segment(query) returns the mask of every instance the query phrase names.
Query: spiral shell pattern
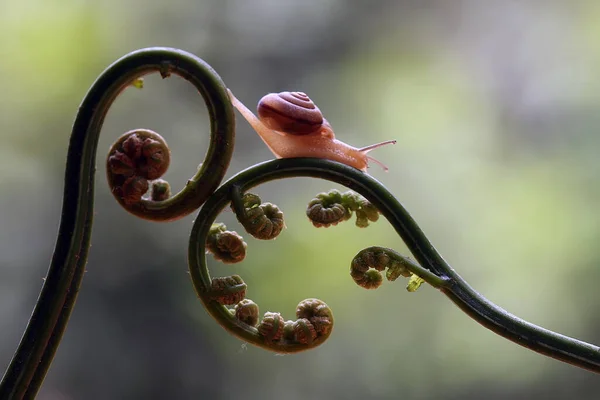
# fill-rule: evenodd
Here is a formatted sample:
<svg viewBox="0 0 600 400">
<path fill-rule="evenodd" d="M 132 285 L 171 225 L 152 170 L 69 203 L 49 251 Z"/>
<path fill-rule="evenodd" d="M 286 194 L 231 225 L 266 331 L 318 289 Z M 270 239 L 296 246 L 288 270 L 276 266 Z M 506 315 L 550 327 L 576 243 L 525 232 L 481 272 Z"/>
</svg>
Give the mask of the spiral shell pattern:
<svg viewBox="0 0 600 400">
<path fill-rule="evenodd" d="M 305 93 L 301 92 L 283 92 L 266 94 L 258 103 L 257 111 L 259 119 L 270 129 L 281 132 L 294 135 L 306 135 L 316 133 L 321 130 L 323 122 L 323 116 L 319 109 Z"/>
</svg>

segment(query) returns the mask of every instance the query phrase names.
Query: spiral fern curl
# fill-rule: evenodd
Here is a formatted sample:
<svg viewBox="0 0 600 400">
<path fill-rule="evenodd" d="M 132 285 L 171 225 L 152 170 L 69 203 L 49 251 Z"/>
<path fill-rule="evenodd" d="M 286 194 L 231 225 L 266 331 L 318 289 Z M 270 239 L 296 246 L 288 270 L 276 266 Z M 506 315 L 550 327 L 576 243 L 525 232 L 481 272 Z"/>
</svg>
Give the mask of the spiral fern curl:
<svg viewBox="0 0 600 400">
<path fill-rule="evenodd" d="M 254 194 L 248 193 L 242 195 L 237 188 L 233 188 L 232 208 L 236 215 L 238 220 L 244 227 L 247 232 L 257 239 L 266 240 L 271 240 L 276 238 L 285 227 L 284 216 L 282 211 L 275 205 L 271 203 L 261 203 L 260 197 Z"/>
<path fill-rule="evenodd" d="M 129 86 L 141 87 L 143 75 L 158 72 L 164 79 L 176 73 L 194 85 L 205 101 L 210 119 L 210 144 L 204 161 L 180 192 L 172 195 L 169 184 L 160 178 L 170 163 L 170 151 L 159 133 L 137 129 L 122 135 L 111 148 L 106 160 L 108 184 L 115 198 L 130 214 L 152 221 L 173 221 L 200 209 L 191 230 L 188 251 L 189 270 L 194 289 L 208 313 L 225 329 L 242 340 L 278 353 L 292 353 L 318 347 L 329 337 L 333 329 L 333 313 L 326 303 L 317 299 L 302 300 L 296 308 L 296 320 L 285 320 L 280 313 L 268 311 L 260 318 L 258 305 L 246 298 L 248 287 L 239 275 L 211 278 L 207 267 L 206 253 L 228 252 L 237 259 L 246 247 L 240 239 L 215 221 L 219 214 L 231 205 L 245 230 L 259 239 L 272 239 L 283 232 L 283 215 L 277 207 L 248 192 L 255 187 L 274 180 L 301 177 L 324 179 L 348 187 L 352 192 L 342 193 L 335 191 L 320 195 L 309 203 L 307 214 L 315 226 L 330 226 L 349 219 L 355 213 L 358 227 L 363 227 L 383 216 L 393 227 L 416 261 L 404 257 L 390 249 L 371 247 L 360 252 L 351 264 L 351 276 L 358 284 L 374 287 L 381 283 L 384 269 L 388 280 L 409 276 L 407 290 L 413 291 L 424 282 L 440 291 L 468 315 L 493 332 L 534 351 L 600 374 L 600 347 L 552 332 L 520 319 L 490 302 L 473 289 L 440 255 L 407 211 L 381 183 L 358 169 L 333 161 L 313 158 L 295 158 L 267 161 L 240 172 L 221 185 L 233 152 L 235 122 L 231 101 L 224 83 L 214 70 L 200 58 L 181 50 L 168 48 L 147 48 L 127 54 L 107 68 L 90 88 L 79 109 L 73 127 L 68 151 L 61 222 L 53 256 L 43 287 L 24 334 L 0 384 L 0 399 L 31 399 L 36 396 L 60 343 L 80 288 L 90 246 L 93 217 L 94 177 L 98 139 L 107 112 L 118 95 Z"/>
<path fill-rule="evenodd" d="M 351 263 L 350 274 L 356 284 L 366 289 L 376 289 L 383 283 L 383 278 L 380 272 L 386 270 L 386 279 L 389 281 L 395 281 L 401 276 L 410 278 L 407 285 L 407 291 L 414 292 L 426 281 L 435 287 L 443 287 L 444 281 L 433 275 L 409 258 L 403 256 L 391 249 L 375 246 L 373 246 L 362 250 L 354 257 Z"/>
<path fill-rule="evenodd" d="M 307 216 L 315 227 L 325 227 L 334 226 L 341 222 L 348 220 L 352 217 L 352 213 L 356 212 L 356 226 L 362 228 L 366 228 L 370 222 L 376 222 L 379 218 L 379 212 L 375 206 L 362 196 L 352 191 L 341 193 L 337 190 L 333 189 L 328 192 L 319 194 L 309 202 L 306 212 Z"/>
<path fill-rule="evenodd" d="M 224 263 L 231 264 L 241 262 L 245 258 L 247 245 L 244 241 L 241 235 L 234 231 L 228 231 L 226 226 L 220 222 L 212 225 L 207 238 L 206 245 L 207 252 L 213 254 L 215 259 Z"/>
</svg>

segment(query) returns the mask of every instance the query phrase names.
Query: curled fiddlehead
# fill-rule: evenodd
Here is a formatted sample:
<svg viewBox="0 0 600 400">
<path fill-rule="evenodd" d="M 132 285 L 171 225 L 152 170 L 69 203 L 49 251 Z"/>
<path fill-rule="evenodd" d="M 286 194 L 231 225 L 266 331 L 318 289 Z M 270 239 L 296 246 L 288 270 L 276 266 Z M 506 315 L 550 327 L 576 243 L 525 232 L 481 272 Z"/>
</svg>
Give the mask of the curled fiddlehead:
<svg viewBox="0 0 600 400">
<path fill-rule="evenodd" d="M 333 327 L 333 315 L 328 305 L 319 299 L 305 299 L 299 303 L 296 309 L 296 315 L 297 319 L 295 321 L 289 320 L 284 322 L 283 318 L 279 313 L 267 312 L 258 327 L 258 332 L 259 336 L 264 342 L 266 346 L 277 347 L 278 351 L 288 348 L 297 351 L 313 348 L 322 343 L 329 337 Z"/>
<path fill-rule="evenodd" d="M 243 299 L 236 304 L 234 310 L 234 314 L 237 319 L 242 322 L 250 326 L 255 326 L 258 324 L 259 316 L 259 307 L 256 303 L 249 299 Z"/>
<path fill-rule="evenodd" d="M 163 201 L 168 199 L 171 195 L 171 191 L 169 183 L 166 181 L 161 179 L 157 179 L 152 183 L 150 195 L 150 199 L 153 201 Z"/>
<path fill-rule="evenodd" d="M 227 277 L 213 278 L 211 281 L 211 286 L 208 295 L 211 299 L 222 305 L 231 305 L 236 304 L 243 300 L 244 300 L 246 294 L 247 286 L 239 275 L 233 275 Z"/>
<path fill-rule="evenodd" d="M 235 122 L 232 108 L 224 83 L 211 67 L 199 58 L 182 50 L 165 48 L 149 48 L 133 52 L 119 59 L 105 70 L 92 85 L 80 106 L 73 127 L 68 150 L 61 222 L 53 256 L 42 290 L 19 346 L 0 384 L 0 399 L 34 398 L 46 374 L 61 339 L 77 296 L 85 268 L 90 242 L 93 216 L 94 176 L 98 138 L 107 112 L 118 95 L 130 85 L 139 83 L 142 76 L 156 71 L 165 79 L 172 73 L 181 76 L 195 86 L 205 101 L 211 122 L 210 129 L 211 141 L 202 166 L 179 193 L 165 200 L 133 202 L 128 198 L 128 211 L 143 218 L 158 221 L 166 221 L 178 219 L 196 210 L 218 186 L 224 176 L 233 152 Z M 135 178 L 129 182 L 127 192 L 144 192 L 144 179 L 137 175 L 143 168 L 137 168 L 124 159 L 120 170 L 117 160 L 109 161 L 118 173 L 125 171 L 128 165 L 133 168 Z M 146 153 L 146 161 L 153 158 L 153 150 Z M 137 156 L 137 150 L 129 155 Z"/>
<path fill-rule="evenodd" d="M 190 268 L 190 274 L 198 295 L 209 312 L 223 327 L 246 342 L 280 353 L 293 353 L 313 348 L 323 343 L 330 335 L 333 325 L 333 315 L 326 303 L 317 299 L 306 299 L 298 304 L 296 312 L 297 320 L 287 322 L 279 312 L 266 312 L 256 327 L 254 313 L 258 315 L 258 306 L 253 303 L 245 305 L 243 298 L 223 299 L 215 287 L 215 278 L 211 278 L 206 263 L 206 253 L 211 242 L 210 236 L 215 232 L 214 220 L 230 203 L 243 227 L 258 238 L 263 239 L 270 238 L 273 231 L 280 233 L 283 226 L 283 216 L 280 211 L 268 212 L 273 206 L 269 203 L 262 203 L 258 196 L 244 192 L 244 185 L 229 181 L 229 185 L 221 187 L 224 191 L 218 190 L 209 199 L 195 221 L 190 238 L 188 259 Z M 240 318 L 240 314 L 245 307 L 251 307 L 253 314 L 249 324 L 245 318 Z M 262 236 L 257 233 L 268 230 L 268 235 Z M 227 307 L 237 303 L 233 309 Z M 244 283 L 243 295 L 246 288 Z M 259 210 L 255 214 L 252 210 Z M 214 201 L 219 201 L 215 206 Z M 271 227 L 277 224 L 277 228 Z"/>
<path fill-rule="evenodd" d="M 228 231 L 225 225 L 221 223 L 217 223 L 212 225 L 207 238 L 206 245 L 207 252 L 212 253 L 215 259 L 224 263 L 231 264 L 241 262 L 245 258 L 247 245 L 244 241 L 241 235 L 234 231 Z"/>
<path fill-rule="evenodd" d="M 298 304 L 296 311 L 296 316 L 300 319 L 304 321 L 303 324 L 307 321 L 312 325 L 317 335 L 317 336 L 329 334 L 333 326 L 333 318 L 331 310 L 325 303 L 318 299 L 307 299 Z"/>
<path fill-rule="evenodd" d="M 469 286 L 439 254 L 409 214 L 384 186 L 371 177 L 349 166 L 328 160 L 303 158 L 275 160 L 256 165 L 237 174 L 222 185 L 203 205 L 191 231 L 188 259 L 191 277 L 197 293 L 208 311 L 225 329 L 245 341 L 276 352 L 296 352 L 307 348 L 299 343 L 282 346 L 281 342 L 265 343 L 254 328 L 239 324 L 228 309 L 210 300 L 207 294 L 210 290 L 210 279 L 204 254 L 204 243 L 212 222 L 231 201 L 233 190 L 243 193 L 259 185 L 273 180 L 296 177 L 309 177 L 325 179 L 345 186 L 361 195 L 378 209 L 380 214 L 386 218 L 400 236 L 418 263 L 407 262 L 403 265 L 412 273 L 407 290 L 415 290 L 418 285 L 425 282 L 438 289 L 466 313 L 487 328 L 516 343 L 542 354 L 600 373 L 600 347 L 547 330 L 516 317 L 490 302 Z M 284 338 L 292 335 L 293 323 L 284 323 Z M 392 251 L 388 256 L 394 256 Z"/>
<path fill-rule="evenodd" d="M 283 318 L 280 313 L 272 312 L 266 312 L 264 316 L 257 329 L 259 337 L 268 345 L 272 343 L 278 342 L 283 337 L 284 327 L 285 322 Z"/>
<path fill-rule="evenodd" d="M 427 281 L 435 287 L 441 287 L 444 282 L 427 270 L 424 269 L 408 257 L 403 256 L 391 249 L 375 246 L 362 249 L 352 260 L 350 270 L 350 274 L 356 284 L 366 289 L 376 289 L 383 283 L 383 277 L 381 271 L 386 270 L 386 279 L 393 282 L 401 276 L 410 278 L 407 287 L 408 292 L 413 292 L 417 290 L 421 284 Z"/>
<path fill-rule="evenodd" d="M 158 180 L 167 170 L 170 163 L 170 150 L 165 140 L 158 133 L 145 129 L 138 129 L 123 134 L 112 146 L 108 154 L 106 167 L 108 183 L 112 193 L 117 200 L 124 208 L 129 209 L 145 201 L 141 197 L 150 189 L 149 181 Z M 165 187 L 170 188 L 164 179 L 162 184 L 157 185 L 158 189 L 153 185 L 152 201 L 162 197 L 168 198 Z"/>
<path fill-rule="evenodd" d="M 380 272 L 388 269 L 386 276 L 390 281 L 400 275 L 409 277 L 412 273 L 404 266 L 402 262 L 391 258 L 388 251 L 379 250 L 371 248 L 361 250 L 354 258 L 351 263 L 350 274 L 354 281 L 360 286 L 366 289 L 376 289 L 382 284 L 383 278 Z"/>
<path fill-rule="evenodd" d="M 261 203 L 260 197 L 254 194 L 249 193 L 241 194 L 235 187 L 233 191 L 232 207 L 238 220 L 253 237 L 263 240 L 271 240 L 276 238 L 281 232 L 285 226 L 284 217 L 283 213 L 276 204 L 268 203 Z"/>
<path fill-rule="evenodd" d="M 341 193 L 337 190 L 333 189 L 325 193 L 320 193 L 308 203 L 306 214 L 315 227 L 327 227 L 336 225 L 351 218 L 354 211 L 356 214 L 356 226 L 363 228 L 367 227 L 370 222 L 376 222 L 379 217 L 379 212 L 376 207 L 362 196 L 352 191 Z"/>
</svg>

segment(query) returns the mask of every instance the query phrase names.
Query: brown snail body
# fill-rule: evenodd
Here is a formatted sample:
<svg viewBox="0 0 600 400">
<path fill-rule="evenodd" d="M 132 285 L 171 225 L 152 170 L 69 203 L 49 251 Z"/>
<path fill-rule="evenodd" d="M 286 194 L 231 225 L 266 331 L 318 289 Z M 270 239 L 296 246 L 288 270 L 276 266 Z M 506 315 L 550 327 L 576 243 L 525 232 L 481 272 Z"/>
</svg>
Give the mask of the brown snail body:
<svg viewBox="0 0 600 400">
<path fill-rule="evenodd" d="M 234 106 L 250 124 L 277 158 L 290 158 L 305 157 L 322 158 L 340 162 L 366 172 L 369 161 L 373 161 L 387 170 L 386 166 L 366 154 L 370 151 L 387 144 L 395 144 L 395 140 L 388 141 L 361 148 L 356 148 L 336 139 L 333 130 L 318 108 L 304 92 L 286 92 L 266 94 L 258 103 L 258 118 L 229 91 L 230 98 Z"/>
</svg>

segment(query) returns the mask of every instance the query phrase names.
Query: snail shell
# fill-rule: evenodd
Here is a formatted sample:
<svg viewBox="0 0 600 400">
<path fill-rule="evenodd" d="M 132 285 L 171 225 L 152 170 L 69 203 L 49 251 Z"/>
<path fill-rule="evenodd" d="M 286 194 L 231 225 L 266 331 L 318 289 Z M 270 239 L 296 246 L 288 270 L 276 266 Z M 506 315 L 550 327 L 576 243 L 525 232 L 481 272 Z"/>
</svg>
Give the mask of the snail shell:
<svg viewBox="0 0 600 400">
<path fill-rule="evenodd" d="M 259 119 L 269 128 L 276 131 L 294 135 L 307 135 L 317 133 L 321 131 L 324 119 L 320 110 L 304 92 L 281 92 L 268 94 L 259 101 L 257 109 Z"/>
<path fill-rule="evenodd" d="M 258 118 L 229 91 L 229 95 L 233 105 L 251 125 L 274 155 L 278 158 L 290 158 L 307 157 L 327 159 L 339 162 L 365 172 L 370 161 L 377 163 L 386 171 L 388 167 L 366 154 L 371 151 L 382 146 L 395 143 L 394 139 L 361 148 L 357 148 L 335 139 L 335 135 L 331 126 L 327 120 L 323 118 L 321 112 L 305 93 L 299 92 L 285 92 L 268 94 L 261 99 L 258 105 Z"/>
</svg>

